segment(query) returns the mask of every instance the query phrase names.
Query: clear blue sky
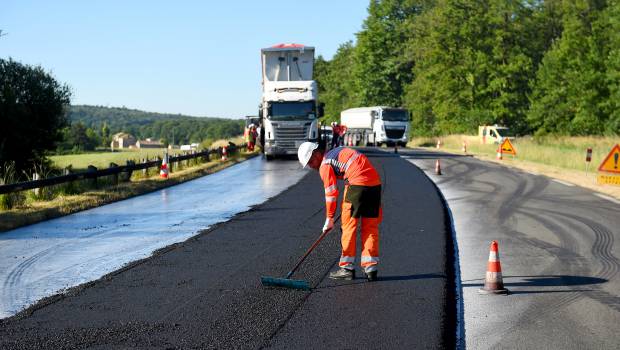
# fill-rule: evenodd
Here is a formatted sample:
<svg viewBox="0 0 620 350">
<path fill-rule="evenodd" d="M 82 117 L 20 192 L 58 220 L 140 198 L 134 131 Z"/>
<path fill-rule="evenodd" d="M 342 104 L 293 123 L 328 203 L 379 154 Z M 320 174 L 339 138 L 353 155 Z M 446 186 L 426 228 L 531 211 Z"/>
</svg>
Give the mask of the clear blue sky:
<svg viewBox="0 0 620 350">
<path fill-rule="evenodd" d="M 8 35 L 0 37 L 0 58 L 11 58 L 22 63 L 40 65 L 73 90 L 73 104 L 120 106 L 156 112 L 178 113 L 199 116 L 240 117 L 247 114 L 256 114 L 260 96 L 260 48 L 283 42 L 295 42 L 315 47 L 318 53 L 330 59 L 341 43 L 354 39 L 366 16 L 367 0 L 328 0 L 286 1 L 264 0 L 224 1 L 56 1 L 2 0 L 0 7 L 0 30 Z"/>
</svg>

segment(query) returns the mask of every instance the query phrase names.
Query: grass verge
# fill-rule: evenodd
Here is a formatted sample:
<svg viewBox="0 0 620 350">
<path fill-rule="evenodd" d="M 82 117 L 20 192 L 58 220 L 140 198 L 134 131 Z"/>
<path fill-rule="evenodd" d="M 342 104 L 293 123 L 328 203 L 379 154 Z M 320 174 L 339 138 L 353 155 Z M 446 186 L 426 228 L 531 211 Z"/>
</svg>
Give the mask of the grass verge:
<svg viewBox="0 0 620 350">
<path fill-rule="evenodd" d="M 599 165 L 607 155 L 614 145 L 620 142 L 617 138 L 609 137 L 547 137 L 541 138 L 525 137 L 514 140 L 513 144 L 517 152 L 517 156 L 505 155 L 501 161 L 496 159 L 497 144 L 482 144 L 477 136 L 465 135 L 451 135 L 440 137 L 442 144 L 441 150 L 456 153 L 463 153 L 463 141 L 466 142 L 468 154 L 480 159 L 518 168 L 533 173 L 540 174 L 564 181 L 602 193 L 620 199 L 620 187 L 612 185 L 601 185 L 597 183 L 597 170 Z M 435 150 L 438 138 L 414 138 L 408 143 L 409 147 L 431 148 Z M 589 146 L 593 149 L 592 161 L 586 174 L 586 150 Z"/>
<path fill-rule="evenodd" d="M 244 153 L 231 157 L 226 161 L 214 160 L 194 166 L 185 168 L 172 172 L 167 180 L 162 179 L 157 175 L 150 177 L 142 177 L 138 176 L 130 182 L 119 183 L 118 185 L 104 187 L 72 195 L 60 195 L 50 200 L 37 200 L 29 202 L 26 206 L 8 210 L 0 211 L 0 232 L 81 211 L 143 194 L 191 180 L 199 177 L 213 173 L 258 155 L 255 151 L 254 153 Z"/>
</svg>

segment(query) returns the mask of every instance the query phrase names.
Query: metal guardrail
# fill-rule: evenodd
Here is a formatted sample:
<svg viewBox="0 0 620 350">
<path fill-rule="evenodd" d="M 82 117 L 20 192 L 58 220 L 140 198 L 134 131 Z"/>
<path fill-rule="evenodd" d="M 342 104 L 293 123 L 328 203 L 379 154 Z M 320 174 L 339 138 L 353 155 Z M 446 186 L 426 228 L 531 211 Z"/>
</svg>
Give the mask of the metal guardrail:
<svg viewBox="0 0 620 350">
<path fill-rule="evenodd" d="M 95 180 L 100 177 L 116 175 L 123 173 L 127 173 L 129 179 L 133 171 L 146 169 L 161 166 L 161 159 L 139 163 L 132 163 L 128 161 L 127 165 L 114 166 L 101 170 L 89 165 L 89 170 L 38 180 L 21 182 L 12 184 L 0 185 L 0 194 L 4 194 L 45 187 L 67 183 L 79 180 L 90 179 Z M 221 147 L 217 149 L 176 156 L 168 156 L 169 164 L 177 163 L 181 161 L 204 157 L 208 157 L 212 154 L 216 154 L 221 157 L 222 151 Z M 245 145 L 227 148 L 227 154 L 230 155 L 237 153 L 239 149 L 245 149 Z"/>
</svg>

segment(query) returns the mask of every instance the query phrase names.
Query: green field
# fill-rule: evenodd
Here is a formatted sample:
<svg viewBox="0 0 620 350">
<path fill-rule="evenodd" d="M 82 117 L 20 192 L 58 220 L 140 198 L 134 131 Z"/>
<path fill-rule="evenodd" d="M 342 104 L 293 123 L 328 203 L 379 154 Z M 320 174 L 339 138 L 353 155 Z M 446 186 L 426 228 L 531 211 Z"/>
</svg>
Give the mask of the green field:
<svg viewBox="0 0 620 350">
<path fill-rule="evenodd" d="M 69 155 L 51 156 L 50 158 L 56 167 L 63 168 L 70 166 L 74 169 L 86 169 L 89 164 L 101 169 L 109 167 L 110 163 L 112 162 L 119 165 L 125 165 L 127 160 L 134 160 L 139 163 L 144 158 L 152 159 L 158 156 L 162 156 L 165 149 L 136 149 L 134 150 L 125 150 L 114 152 L 99 152 Z M 179 150 L 175 150 L 171 153 L 183 153 Z"/>
</svg>

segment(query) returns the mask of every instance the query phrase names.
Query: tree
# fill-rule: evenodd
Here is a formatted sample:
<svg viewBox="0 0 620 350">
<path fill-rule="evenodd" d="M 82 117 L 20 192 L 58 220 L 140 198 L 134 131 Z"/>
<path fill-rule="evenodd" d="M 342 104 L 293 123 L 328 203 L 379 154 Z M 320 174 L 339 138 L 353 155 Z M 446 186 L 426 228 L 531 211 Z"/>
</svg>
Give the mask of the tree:
<svg viewBox="0 0 620 350">
<path fill-rule="evenodd" d="M 605 1 L 563 1 L 562 35 L 545 55 L 535 80 L 532 82 L 533 90 L 528 118 L 531 125 L 541 134 L 548 133 L 578 135 L 601 134 L 605 131 L 617 134 L 620 130 L 614 113 L 617 113 L 617 104 L 611 97 L 618 85 L 618 76 L 614 73 L 617 60 L 618 46 L 617 1 L 612 1 L 609 7 Z"/>
<path fill-rule="evenodd" d="M 620 35 L 617 34 L 620 33 L 620 1 L 616 0 L 611 2 L 608 11 L 608 25 L 607 30 L 613 35 L 610 35 L 610 50 L 606 62 L 606 69 L 605 76 L 610 95 L 605 107 L 609 112 L 609 119 L 605 127 L 605 132 L 609 134 L 620 135 Z"/>
<path fill-rule="evenodd" d="M 62 135 L 61 130 L 67 123 L 65 108 L 69 105 L 71 95 L 69 87 L 61 84 L 41 67 L 28 66 L 11 60 L 0 59 L 0 122 L 2 126 L 0 130 L 0 164 L 13 161 L 18 171 L 27 169 L 44 159 L 47 151 L 54 149 L 57 142 L 61 140 Z"/>
<path fill-rule="evenodd" d="M 371 0 L 368 10 L 368 15 L 363 24 L 363 29 L 357 35 L 357 44 L 354 54 L 355 64 L 353 69 L 355 80 L 357 100 L 360 105 L 368 106 L 373 105 L 401 106 L 405 86 L 411 82 L 412 78 L 413 57 L 405 49 L 405 44 L 412 33 L 408 29 L 408 22 L 415 20 L 416 16 L 422 13 L 430 1 L 410 0 Z"/>
<path fill-rule="evenodd" d="M 443 0 L 419 16 L 411 25 L 412 38 L 409 44 L 415 63 L 413 71 L 414 80 L 407 88 L 406 105 L 412 112 L 412 129 L 418 134 L 454 133 L 473 132 L 479 124 L 494 123 L 506 124 L 517 130 L 526 130 L 525 116 L 528 106 L 529 81 L 534 75 L 535 67 L 532 51 L 527 41 L 528 27 L 536 10 L 535 5 L 520 1 L 488 0 Z"/>
<path fill-rule="evenodd" d="M 110 133 L 110 130 L 106 122 L 104 122 L 101 128 L 101 135 L 100 133 L 101 139 L 101 145 L 104 147 L 108 147 L 111 141 L 112 141 Z"/>
<path fill-rule="evenodd" d="M 325 116 L 324 120 L 327 122 L 338 120 L 341 111 L 348 108 L 357 106 L 356 94 L 353 75 L 353 68 L 354 62 L 353 53 L 355 48 L 350 40 L 339 47 L 332 60 L 326 61 L 321 58 L 318 65 L 319 69 L 316 78 L 318 82 L 320 91 L 319 96 L 321 102 L 325 103 Z"/>
</svg>

